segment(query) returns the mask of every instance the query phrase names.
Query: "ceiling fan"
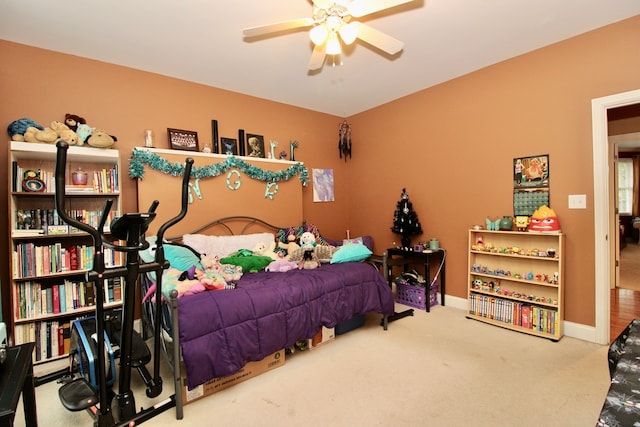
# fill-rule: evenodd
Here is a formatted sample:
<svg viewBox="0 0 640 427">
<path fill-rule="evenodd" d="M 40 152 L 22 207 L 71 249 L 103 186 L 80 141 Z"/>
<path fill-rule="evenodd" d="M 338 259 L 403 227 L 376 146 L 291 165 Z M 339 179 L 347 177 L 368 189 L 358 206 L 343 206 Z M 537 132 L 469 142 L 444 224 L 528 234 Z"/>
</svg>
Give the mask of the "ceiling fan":
<svg viewBox="0 0 640 427">
<path fill-rule="evenodd" d="M 415 0 L 312 0 L 313 6 L 312 18 L 300 18 L 277 23 L 244 29 L 243 34 L 245 38 L 252 38 L 280 32 L 311 27 L 310 37 L 315 46 L 308 67 L 310 71 L 321 68 L 327 55 L 337 55 L 341 53 L 341 41 L 348 45 L 359 39 L 391 55 L 395 55 L 403 49 L 404 43 L 363 23 L 350 20 L 354 18 L 358 18 L 410 2 Z"/>
</svg>

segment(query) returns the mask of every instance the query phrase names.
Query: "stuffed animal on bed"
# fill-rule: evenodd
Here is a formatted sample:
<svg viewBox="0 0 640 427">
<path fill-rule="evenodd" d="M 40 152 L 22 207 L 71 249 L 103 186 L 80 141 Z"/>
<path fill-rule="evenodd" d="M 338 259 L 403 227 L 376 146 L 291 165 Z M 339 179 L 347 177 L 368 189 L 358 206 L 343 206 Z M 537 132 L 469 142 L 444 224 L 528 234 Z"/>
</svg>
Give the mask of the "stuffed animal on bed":
<svg viewBox="0 0 640 427">
<path fill-rule="evenodd" d="M 300 249 L 300 245 L 296 242 L 296 235 L 294 234 L 289 234 L 287 237 L 287 243 L 280 242 L 278 243 L 278 247 L 286 250 L 288 255 L 289 254 L 290 254 L 298 249 Z"/>
<path fill-rule="evenodd" d="M 266 256 L 270 257 L 274 262 L 280 258 L 274 251 L 276 245 L 274 240 L 268 245 L 263 242 L 257 243 L 252 250 L 253 254 L 259 256 Z"/>
<path fill-rule="evenodd" d="M 202 292 L 207 290 L 200 280 L 192 276 L 189 278 L 190 275 L 184 272 L 174 268 L 169 268 L 163 272 L 162 289 L 163 296 L 166 300 L 173 290 L 178 290 L 178 297 L 183 297 L 181 296 Z M 153 298 L 156 288 L 155 282 L 149 289 L 143 298 L 143 302 L 150 298 L 155 302 Z M 195 267 L 193 269 L 195 272 Z"/>
<path fill-rule="evenodd" d="M 240 279 L 242 275 L 242 267 L 228 264 L 221 264 L 218 257 L 211 258 L 205 255 L 201 255 L 200 262 L 204 270 L 196 270 L 196 274 L 200 280 L 208 289 L 231 289 L 235 287 L 229 283 Z"/>
<path fill-rule="evenodd" d="M 277 260 L 270 263 L 265 269 L 265 271 L 278 272 L 284 272 L 296 269 L 298 268 L 298 264 L 283 258 Z"/>
<path fill-rule="evenodd" d="M 319 259 L 315 252 L 316 244 L 315 237 L 312 233 L 308 232 L 304 232 L 300 239 L 300 244 L 302 252 L 302 258 L 299 263 L 298 266 L 299 269 L 311 269 L 318 268 L 320 265 Z"/>
<path fill-rule="evenodd" d="M 304 232 L 301 236 L 300 241 L 300 245 L 295 245 L 296 249 L 290 250 L 285 258 L 290 261 L 299 263 L 303 260 L 306 250 L 313 249 L 313 259 L 318 261 L 318 263 L 325 262 L 329 262 L 337 249 L 337 247 L 326 244 L 318 244 L 314 234 L 310 232 Z M 292 243 L 289 244 L 291 247 Z"/>
</svg>

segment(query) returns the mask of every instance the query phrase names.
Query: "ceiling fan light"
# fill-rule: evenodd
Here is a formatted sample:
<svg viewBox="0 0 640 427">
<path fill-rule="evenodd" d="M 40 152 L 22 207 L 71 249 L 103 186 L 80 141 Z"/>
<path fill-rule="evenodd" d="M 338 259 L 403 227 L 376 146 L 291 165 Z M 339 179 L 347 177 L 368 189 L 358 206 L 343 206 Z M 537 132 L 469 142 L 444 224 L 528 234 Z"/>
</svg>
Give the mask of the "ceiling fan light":
<svg viewBox="0 0 640 427">
<path fill-rule="evenodd" d="M 353 43 L 357 37 L 357 27 L 354 25 L 350 24 L 343 25 L 339 32 L 342 39 L 345 44 L 349 45 Z"/>
<path fill-rule="evenodd" d="M 332 32 L 329 36 L 326 46 L 326 53 L 332 55 L 338 55 L 341 53 L 341 49 L 340 42 L 335 32 Z"/>
<path fill-rule="evenodd" d="M 315 45 L 322 45 L 325 41 L 328 35 L 328 31 L 325 25 L 321 24 L 316 26 L 309 31 L 310 38 Z"/>
</svg>

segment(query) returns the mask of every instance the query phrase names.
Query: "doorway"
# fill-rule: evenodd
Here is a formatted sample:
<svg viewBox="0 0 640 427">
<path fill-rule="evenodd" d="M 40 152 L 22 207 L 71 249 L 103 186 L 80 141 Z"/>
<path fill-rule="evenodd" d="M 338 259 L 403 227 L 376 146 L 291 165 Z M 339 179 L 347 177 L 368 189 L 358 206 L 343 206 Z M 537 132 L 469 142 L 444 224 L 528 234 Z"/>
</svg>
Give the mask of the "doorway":
<svg viewBox="0 0 640 427">
<path fill-rule="evenodd" d="M 625 189 L 622 201 L 615 204 L 620 210 L 617 223 L 620 225 L 619 242 L 616 246 L 618 263 L 611 266 L 616 269 L 615 280 L 611 287 L 640 291 L 640 224 L 637 220 L 640 215 L 638 211 L 638 162 L 640 151 L 640 127 L 637 123 L 640 116 L 640 104 L 633 105 L 609 110 L 609 133 L 619 131 L 614 122 L 624 122 L 631 118 L 633 125 L 625 124 L 624 131 L 629 130 L 634 132 L 614 135 L 608 138 L 615 154 L 615 165 L 614 174 L 620 167 L 623 172 L 622 176 L 618 173 L 614 178 L 621 176 L 623 181 L 613 186 L 614 192 L 611 196 L 616 200 L 621 187 Z"/>
<path fill-rule="evenodd" d="M 595 333 L 593 341 L 605 345 L 609 345 L 610 309 L 610 294 L 612 265 L 616 258 L 612 256 L 613 245 L 619 243 L 617 238 L 610 238 L 612 232 L 617 229 L 617 224 L 612 228 L 612 219 L 615 215 L 610 188 L 611 183 L 610 168 L 610 148 L 608 134 L 608 110 L 640 103 L 640 90 L 636 90 L 592 100 L 593 157 L 594 161 L 594 227 L 595 275 Z"/>
</svg>

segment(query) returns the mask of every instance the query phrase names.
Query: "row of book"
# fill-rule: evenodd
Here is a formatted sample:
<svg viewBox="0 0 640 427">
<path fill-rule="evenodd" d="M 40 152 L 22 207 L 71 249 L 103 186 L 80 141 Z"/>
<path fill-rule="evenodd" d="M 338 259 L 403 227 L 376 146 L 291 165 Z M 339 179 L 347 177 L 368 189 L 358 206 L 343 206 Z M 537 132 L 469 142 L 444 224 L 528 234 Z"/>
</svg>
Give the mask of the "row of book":
<svg viewBox="0 0 640 427">
<path fill-rule="evenodd" d="M 56 357 L 65 355 L 69 353 L 71 342 L 71 323 L 73 319 L 56 320 L 44 321 L 15 325 L 15 332 L 14 339 L 16 346 L 28 342 L 34 342 L 36 345 L 33 354 L 33 362 L 37 362 Z"/>
<path fill-rule="evenodd" d="M 471 293 L 469 299 L 469 313 L 474 315 L 541 332 L 553 335 L 558 331 L 559 323 L 559 318 L 557 310 L 533 305 L 523 302 L 508 300 L 480 294 Z"/>
<path fill-rule="evenodd" d="M 117 193 L 120 191 L 119 186 L 119 173 L 117 165 L 116 164 L 111 168 L 103 168 L 88 174 L 93 178 L 87 185 L 81 186 L 68 185 L 66 189 L 68 193 L 80 192 L 97 193 Z M 15 160 L 12 165 L 13 180 L 12 185 L 12 192 L 18 192 L 23 191 L 23 181 L 26 179 L 39 179 L 44 185 L 44 191 L 50 192 L 54 192 L 55 186 L 55 180 L 54 171 L 50 170 L 38 169 L 35 170 L 22 168 Z M 72 182 L 68 177 L 67 181 Z"/>
<path fill-rule="evenodd" d="M 96 288 L 94 282 L 76 281 L 66 279 L 60 283 L 52 284 L 44 284 L 38 281 L 29 281 L 16 283 L 17 288 L 15 306 L 15 319 L 30 319 L 45 315 L 69 313 L 82 308 L 95 306 L 96 300 Z M 123 286 L 123 277 L 106 279 L 104 286 L 104 304 L 119 302 L 122 300 Z"/>
<path fill-rule="evenodd" d="M 54 234 L 62 234 L 58 230 L 60 230 L 59 226 L 63 226 L 67 224 L 60 218 L 56 209 L 17 209 L 15 212 L 15 230 L 42 230 L 42 234 L 53 234 L 50 230 L 56 230 Z M 69 216 L 95 228 L 99 226 L 102 210 L 93 211 L 84 209 L 76 209 L 67 211 Z M 108 230 L 113 219 L 118 216 L 116 211 L 110 211 L 105 222 L 105 230 Z M 66 232 L 75 231 L 66 229 Z"/>
<path fill-rule="evenodd" d="M 71 245 L 64 247 L 58 242 L 47 245 L 37 245 L 31 241 L 18 244 L 13 252 L 13 278 L 21 278 L 40 277 L 57 273 L 88 270 L 92 269 L 94 252 L 94 247 L 89 245 Z M 124 262 L 122 252 L 117 252 L 110 248 L 104 248 L 104 260 L 106 268 L 120 265 Z"/>
</svg>

